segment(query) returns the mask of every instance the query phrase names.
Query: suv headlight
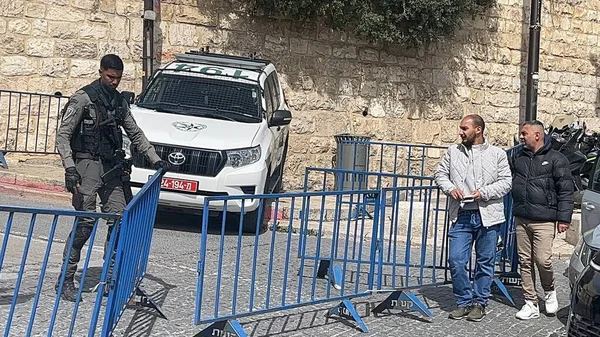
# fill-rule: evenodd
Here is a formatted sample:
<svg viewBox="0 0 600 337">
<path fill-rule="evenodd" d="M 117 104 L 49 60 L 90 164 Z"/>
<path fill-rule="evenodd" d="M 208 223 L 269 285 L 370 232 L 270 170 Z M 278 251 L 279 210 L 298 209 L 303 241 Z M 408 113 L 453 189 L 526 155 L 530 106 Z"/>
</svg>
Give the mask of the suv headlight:
<svg viewBox="0 0 600 337">
<path fill-rule="evenodd" d="M 249 165 L 255 163 L 259 161 L 261 157 L 261 149 L 259 145 L 255 147 L 242 149 L 232 150 L 226 150 L 227 158 L 227 165 L 235 168 L 244 166 Z"/>
<path fill-rule="evenodd" d="M 127 159 L 131 157 L 131 141 L 125 133 L 123 133 L 123 150 L 125 155 L 125 159 Z"/>
</svg>

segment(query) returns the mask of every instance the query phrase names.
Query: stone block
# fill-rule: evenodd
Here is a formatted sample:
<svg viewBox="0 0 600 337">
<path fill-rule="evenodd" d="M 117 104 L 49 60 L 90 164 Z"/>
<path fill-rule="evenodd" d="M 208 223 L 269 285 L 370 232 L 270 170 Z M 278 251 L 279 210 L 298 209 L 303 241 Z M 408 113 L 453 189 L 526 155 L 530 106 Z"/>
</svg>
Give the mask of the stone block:
<svg viewBox="0 0 600 337">
<path fill-rule="evenodd" d="M 28 3 L 25 8 L 25 17 L 34 18 L 44 18 L 46 14 L 46 8 L 44 4 L 36 3 Z"/>
<path fill-rule="evenodd" d="M 38 66 L 36 60 L 34 59 L 23 56 L 4 56 L 0 58 L 0 73 L 4 75 L 11 76 L 26 76 L 36 74 Z"/>
<path fill-rule="evenodd" d="M 290 38 L 290 52 L 303 55 L 307 53 L 308 51 L 308 41 L 303 39 L 295 38 Z"/>
<path fill-rule="evenodd" d="M 9 1 L 0 1 L 0 16 L 11 17 L 19 17 L 23 15 L 24 10 L 26 1 L 24 0 L 11 0 Z"/>
<path fill-rule="evenodd" d="M 71 23 L 65 22 L 54 22 L 50 21 L 48 24 L 48 32 L 51 37 L 62 39 L 73 39 L 77 38 L 78 34 L 78 26 Z"/>
<path fill-rule="evenodd" d="M 24 35 L 29 35 L 31 31 L 31 25 L 29 21 L 25 19 L 16 19 L 8 21 L 8 32 L 10 33 Z"/>
<path fill-rule="evenodd" d="M 195 26 L 186 24 L 173 23 L 169 25 L 168 36 L 168 40 L 171 45 L 180 46 L 198 46 L 198 32 Z"/>
<path fill-rule="evenodd" d="M 0 53 L 7 54 L 19 54 L 23 53 L 25 49 L 25 45 L 24 38 L 19 36 L 11 35 L 5 34 L 7 35 L 0 36 L 0 45 L 2 45 L 2 50 Z"/>
<path fill-rule="evenodd" d="M 211 13 L 207 11 L 202 11 L 196 6 L 187 6 L 181 5 L 177 7 L 177 11 L 175 14 L 175 19 L 177 22 L 186 23 L 197 25 L 203 25 L 216 26 L 217 22 L 217 15 L 211 15 Z"/>
<path fill-rule="evenodd" d="M 31 36 L 36 37 L 46 37 L 48 32 L 48 21 L 43 19 L 36 19 L 32 21 L 32 29 Z"/>
<path fill-rule="evenodd" d="M 316 42 L 310 41 L 312 42 L 308 42 L 308 55 L 315 56 L 323 56 L 327 57 L 332 55 L 332 50 L 331 46 L 325 43 L 321 42 Z"/>
<path fill-rule="evenodd" d="M 412 141 L 421 144 L 432 144 L 435 138 L 439 137 L 441 130 L 441 126 L 440 122 L 436 121 L 422 121 L 416 120 L 412 122 L 413 126 L 413 132 Z"/>
<path fill-rule="evenodd" d="M 107 42 L 99 42 L 98 47 L 99 52 L 97 53 L 100 55 L 104 55 L 110 53 L 116 54 L 116 55 L 120 56 L 123 60 L 127 60 L 131 58 L 131 54 L 130 47 L 126 43 L 120 42 L 109 43 Z"/>
<path fill-rule="evenodd" d="M 355 59 L 357 58 L 357 50 L 355 46 L 344 46 L 342 47 L 334 47 L 333 50 L 333 56 L 338 58 Z"/>
<path fill-rule="evenodd" d="M 69 60 L 65 58 L 44 58 L 42 60 L 40 72 L 41 76 L 56 77 L 67 77 L 69 70 Z"/>
<path fill-rule="evenodd" d="M 85 23 L 78 26 L 79 36 L 82 39 L 96 39 L 100 40 L 105 39 L 108 35 L 109 27 L 107 24 L 97 23 Z M 139 31 L 141 32 L 141 28 Z"/>
<path fill-rule="evenodd" d="M 94 60 L 71 59 L 71 63 L 70 72 L 70 77 L 92 77 L 98 74 L 99 65 L 98 61 Z"/>
<path fill-rule="evenodd" d="M 99 7 L 98 0 L 71 0 L 71 4 L 73 7 L 85 10 L 91 10 L 96 9 Z"/>
<path fill-rule="evenodd" d="M 116 1 L 115 11 L 118 15 L 134 17 L 139 17 L 143 10 L 143 1 L 129 2 L 131 1 Z"/>
<path fill-rule="evenodd" d="M 70 57 L 86 59 L 96 59 L 98 55 L 98 47 L 96 42 L 89 42 L 69 40 L 60 40 L 55 43 L 55 55 L 62 57 Z"/>
<path fill-rule="evenodd" d="M 54 48 L 54 39 L 49 39 L 32 38 L 28 40 L 27 47 L 27 55 L 33 56 L 44 57 L 49 57 L 53 56 Z"/>
<path fill-rule="evenodd" d="M 375 62 L 379 61 L 379 51 L 375 49 L 367 48 L 361 48 L 360 51 L 360 59 L 363 61 L 370 61 Z"/>
<path fill-rule="evenodd" d="M 116 9 L 116 4 L 117 0 L 100 0 L 99 3 L 99 8 L 102 12 L 111 13 L 115 13 Z M 161 6 L 162 8 L 162 3 Z"/>
<path fill-rule="evenodd" d="M 48 6 L 45 18 L 51 21 L 58 21 L 79 22 L 84 21 L 86 17 L 86 11 L 72 8 L 66 9 L 63 7 Z"/>
</svg>

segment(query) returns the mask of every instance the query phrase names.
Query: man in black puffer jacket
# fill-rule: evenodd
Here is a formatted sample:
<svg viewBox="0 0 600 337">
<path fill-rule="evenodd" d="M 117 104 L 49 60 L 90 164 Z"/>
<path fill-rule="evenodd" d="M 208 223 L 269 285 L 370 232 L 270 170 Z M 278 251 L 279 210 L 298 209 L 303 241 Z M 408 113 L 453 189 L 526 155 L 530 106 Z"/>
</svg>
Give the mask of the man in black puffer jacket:
<svg viewBox="0 0 600 337">
<path fill-rule="evenodd" d="M 545 135 L 543 123 L 536 121 L 524 122 L 519 138 L 525 147 L 511 161 L 513 173 L 513 214 L 515 218 L 517 247 L 521 269 L 522 286 L 526 303 L 515 316 L 520 319 L 539 318 L 538 300 L 535 285 L 535 277 L 534 262 L 537 267 L 545 294 L 546 313 L 554 314 L 558 309 L 554 284 L 554 277 L 552 265 L 552 243 L 557 231 L 561 233 L 567 230 L 572 219 L 574 185 L 567 158 L 562 154 L 552 148 L 551 138 Z"/>
</svg>

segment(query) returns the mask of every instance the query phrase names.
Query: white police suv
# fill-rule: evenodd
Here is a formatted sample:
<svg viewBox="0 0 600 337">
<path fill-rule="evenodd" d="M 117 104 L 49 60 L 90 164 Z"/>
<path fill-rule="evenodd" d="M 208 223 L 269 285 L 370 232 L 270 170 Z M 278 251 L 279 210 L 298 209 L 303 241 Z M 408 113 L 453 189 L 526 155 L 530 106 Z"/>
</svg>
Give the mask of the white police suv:
<svg viewBox="0 0 600 337">
<path fill-rule="evenodd" d="M 277 193 L 282 189 L 282 180 L 288 145 L 289 125 L 292 119 L 276 69 L 272 62 L 265 60 L 204 52 L 191 51 L 183 54 L 177 54 L 175 60 L 158 70 L 131 109 L 133 116 L 162 159 L 170 162 L 174 166 L 163 178 L 159 205 L 164 208 L 193 213 L 202 212 L 205 196 L 250 195 L 254 194 Z M 155 171 L 145 157 L 130 146 L 130 141 L 126 138 L 125 145 L 133 163 L 131 177 L 134 195 Z M 258 215 L 258 199 L 244 201 L 244 229 L 255 230 Z M 241 200 L 230 200 L 225 210 L 223 202 L 211 202 L 211 211 L 241 213 Z"/>
</svg>

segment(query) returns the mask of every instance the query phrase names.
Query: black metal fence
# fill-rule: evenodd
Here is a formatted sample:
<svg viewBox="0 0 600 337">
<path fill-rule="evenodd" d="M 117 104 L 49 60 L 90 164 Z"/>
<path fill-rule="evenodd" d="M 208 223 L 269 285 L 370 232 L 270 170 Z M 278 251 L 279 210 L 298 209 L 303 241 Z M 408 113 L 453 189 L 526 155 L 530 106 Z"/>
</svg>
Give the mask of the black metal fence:
<svg viewBox="0 0 600 337">
<path fill-rule="evenodd" d="M 59 122 L 59 116 L 62 109 L 68 101 L 68 97 L 48 94 L 4 90 L 0 90 L 0 152 L 6 152 L 56 154 L 55 137 Z"/>
<path fill-rule="evenodd" d="M 6 90 L 0 90 L 0 166 L 7 167 L 4 155 L 9 152 L 45 154 L 57 154 L 56 147 L 56 134 L 59 124 L 59 117 L 64 106 L 70 97 L 48 94 Z"/>
</svg>

